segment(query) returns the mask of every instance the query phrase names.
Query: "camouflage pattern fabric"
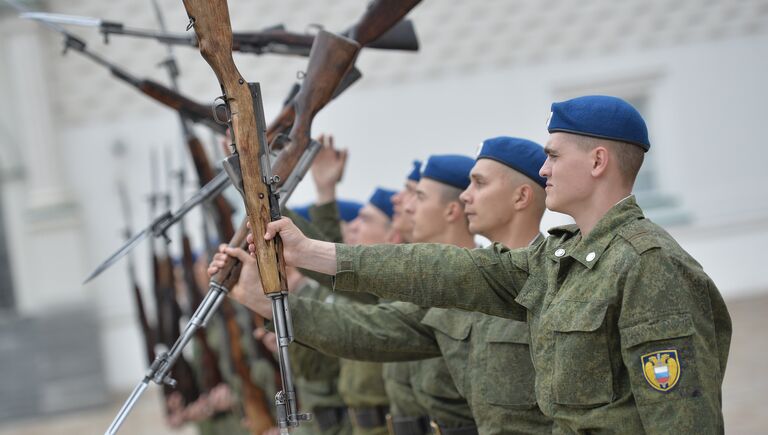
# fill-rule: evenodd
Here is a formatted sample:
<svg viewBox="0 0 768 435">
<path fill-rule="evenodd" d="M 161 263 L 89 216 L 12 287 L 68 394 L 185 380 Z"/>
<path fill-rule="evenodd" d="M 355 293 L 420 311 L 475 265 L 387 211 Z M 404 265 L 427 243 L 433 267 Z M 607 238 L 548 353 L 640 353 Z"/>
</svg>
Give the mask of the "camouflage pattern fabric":
<svg viewBox="0 0 768 435">
<path fill-rule="evenodd" d="M 718 289 L 696 261 L 680 247 L 668 233 L 645 218 L 632 195 L 610 209 L 586 238 L 575 225 L 553 228 L 546 241 L 530 248 L 511 250 L 495 243 L 491 248 L 470 250 L 443 245 L 418 244 L 394 246 L 337 246 L 336 288 L 372 292 L 382 297 L 409 301 L 424 306 L 459 308 L 528 321 L 531 332 L 531 349 L 535 372 L 536 397 L 543 412 L 555 420 L 554 433 L 614 432 L 633 433 L 723 433 L 721 390 L 731 338 L 731 320 Z"/>
</svg>

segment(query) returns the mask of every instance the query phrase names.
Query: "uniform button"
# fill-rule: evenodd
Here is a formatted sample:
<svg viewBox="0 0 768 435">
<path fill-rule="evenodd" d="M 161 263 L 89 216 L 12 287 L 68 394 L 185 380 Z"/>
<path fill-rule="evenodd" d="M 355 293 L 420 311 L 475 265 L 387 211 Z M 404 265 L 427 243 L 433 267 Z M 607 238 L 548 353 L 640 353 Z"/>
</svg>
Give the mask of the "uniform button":
<svg viewBox="0 0 768 435">
<path fill-rule="evenodd" d="M 561 248 L 560 248 L 556 250 L 554 254 L 557 257 L 561 257 L 565 255 L 565 250 Z"/>
<path fill-rule="evenodd" d="M 589 262 L 593 261 L 595 258 L 596 254 L 593 252 L 591 252 L 587 254 L 586 259 Z"/>
</svg>

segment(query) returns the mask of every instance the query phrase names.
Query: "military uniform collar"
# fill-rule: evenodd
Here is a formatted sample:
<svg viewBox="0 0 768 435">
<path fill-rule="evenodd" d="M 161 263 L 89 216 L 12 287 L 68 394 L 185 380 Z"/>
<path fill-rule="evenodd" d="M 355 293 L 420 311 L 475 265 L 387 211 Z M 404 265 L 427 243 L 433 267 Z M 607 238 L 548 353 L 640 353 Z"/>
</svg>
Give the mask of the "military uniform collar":
<svg viewBox="0 0 768 435">
<path fill-rule="evenodd" d="M 529 242 L 528 247 L 534 246 L 535 245 L 544 240 L 545 240 L 545 238 L 541 233 L 537 233 L 537 235 Z"/>
<path fill-rule="evenodd" d="M 576 225 L 568 225 L 555 228 L 549 231 L 554 235 L 562 235 L 567 233 L 571 236 L 563 243 L 556 247 L 550 256 L 557 261 L 567 256 L 574 259 L 589 269 L 592 269 L 615 236 L 620 228 L 634 221 L 644 218 L 642 211 L 636 202 L 634 195 L 630 195 L 613 206 L 599 221 L 587 237 L 582 239 L 580 231 Z"/>
</svg>

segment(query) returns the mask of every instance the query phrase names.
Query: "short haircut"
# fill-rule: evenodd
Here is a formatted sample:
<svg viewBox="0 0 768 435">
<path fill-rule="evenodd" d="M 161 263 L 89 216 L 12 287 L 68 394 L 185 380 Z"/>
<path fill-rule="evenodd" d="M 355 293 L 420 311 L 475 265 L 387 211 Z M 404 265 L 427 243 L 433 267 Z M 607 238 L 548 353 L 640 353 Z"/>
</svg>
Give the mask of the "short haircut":
<svg viewBox="0 0 768 435">
<path fill-rule="evenodd" d="M 459 198 L 463 190 L 440 182 L 440 200 L 445 204 L 452 202 L 458 202 L 463 209 L 464 204 Z"/>
<path fill-rule="evenodd" d="M 617 161 L 619 170 L 625 180 L 631 185 L 633 185 L 644 160 L 645 151 L 639 146 L 629 143 L 604 139 L 572 134 L 574 141 L 578 147 L 585 151 L 590 151 L 599 146 L 603 146 L 610 150 L 611 154 L 615 156 Z"/>
<path fill-rule="evenodd" d="M 533 201 L 531 204 L 530 209 L 540 220 L 543 215 L 546 208 L 545 202 L 546 196 L 545 190 L 535 181 L 526 175 L 511 168 L 508 169 L 506 177 L 513 189 L 516 189 L 523 185 L 528 185 L 533 193 Z"/>
</svg>

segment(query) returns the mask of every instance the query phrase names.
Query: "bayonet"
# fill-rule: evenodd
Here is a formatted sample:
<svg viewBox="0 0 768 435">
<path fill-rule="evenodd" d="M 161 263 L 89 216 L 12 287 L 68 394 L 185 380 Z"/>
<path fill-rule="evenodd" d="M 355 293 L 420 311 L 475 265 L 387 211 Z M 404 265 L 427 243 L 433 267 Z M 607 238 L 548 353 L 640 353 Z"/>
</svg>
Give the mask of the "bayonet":
<svg viewBox="0 0 768 435">
<path fill-rule="evenodd" d="M 199 204 L 210 200 L 220 194 L 231 182 L 226 173 L 220 172 L 208 183 L 189 198 L 173 212 L 167 211 L 153 220 L 148 226 L 138 233 L 129 238 L 124 244 L 103 262 L 85 279 L 84 283 L 87 283 L 100 274 L 128 253 L 143 240 L 150 235 L 154 238 L 161 237 L 167 241 L 171 240 L 167 236 L 168 229 L 181 219 Z"/>
<path fill-rule="evenodd" d="M 52 13 L 33 12 L 21 14 L 22 18 L 33 19 L 38 21 L 63 25 L 71 25 L 98 28 L 107 43 L 111 35 L 121 35 L 151 39 L 167 44 L 197 47 L 198 41 L 194 35 L 171 33 L 162 28 L 158 31 L 127 26 L 123 23 L 91 17 Z M 277 25 L 255 32 L 233 32 L 232 39 L 234 51 L 259 55 L 270 54 L 308 56 L 316 34 L 290 32 L 281 25 Z M 372 48 L 405 51 L 418 51 L 419 44 L 413 24 L 410 20 L 400 20 L 378 36 L 375 40 L 368 41 L 367 47 Z M 355 31 L 356 25 L 340 33 L 349 38 Z"/>
</svg>

